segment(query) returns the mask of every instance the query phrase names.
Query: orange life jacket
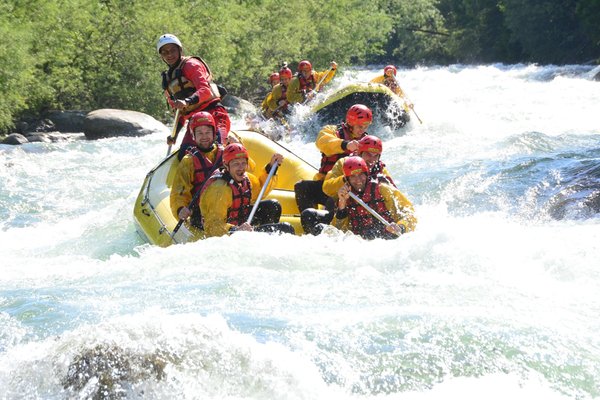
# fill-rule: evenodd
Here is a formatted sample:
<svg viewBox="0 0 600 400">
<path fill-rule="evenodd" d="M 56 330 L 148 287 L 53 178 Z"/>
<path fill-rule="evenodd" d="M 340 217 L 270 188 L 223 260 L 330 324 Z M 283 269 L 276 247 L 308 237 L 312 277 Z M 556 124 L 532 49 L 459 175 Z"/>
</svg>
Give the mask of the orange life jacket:
<svg viewBox="0 0 600 400">
<path fill-rule="evenodd" d="M 347 204 L 350 229 L 353 233 L 357 234 L 366 239 L 372 239 L 372 237 L 367 237 L 367 233 L 371 233 L 375 230 L 385 231 L 385 226 L 367 210 L 350 197 Z M 385 205 L 384 200 L 380 192 L 379 182 L 371 180 L 367 184 L 363 193 L 356 195 L 361 199 L 387 221 L 393 223 L 392 217 Z"/>
<path fill-rule="evenodd" d="M 345 152 L 328 156 L 321 152 L 321 162 L 319 172 L 324 175 L 331 170 L 336 162 L 341 158 L 352 154 L 352 152 L 348 150 L 343 151 Z M 348 141 L 351 141 L 352 139 L 349 126 L 344 123 L 338 125 L 336 132 L 336 136 L 341 139 Z"/>
<path fill-rule="evenodd" d="M 200 61 L 204 66 L 208 73 L 208 81 L 211 88 L 212 97 L 203 102 L 189 105 L 182 110 L 184 114 L 188 114 L 192 111 L 201 107 L 212 101 L 220 96 L 217 86 L 212 82 L 213 78 L 212 73 L 207 63 L 202 58 L 193 56 L 195 57 L 182 57 L 180 63 L 174 68 L 170 68 L 166 71 L 162 71 L 163 85 L 163 89 L 167 91 L 171 98 L 171 99 L 180 100 L 190 97 L 195 93 L 197 89 L 192 82 L 183 75 L 182 71 L 186 63 L 193 58 Z"/>
</svg>

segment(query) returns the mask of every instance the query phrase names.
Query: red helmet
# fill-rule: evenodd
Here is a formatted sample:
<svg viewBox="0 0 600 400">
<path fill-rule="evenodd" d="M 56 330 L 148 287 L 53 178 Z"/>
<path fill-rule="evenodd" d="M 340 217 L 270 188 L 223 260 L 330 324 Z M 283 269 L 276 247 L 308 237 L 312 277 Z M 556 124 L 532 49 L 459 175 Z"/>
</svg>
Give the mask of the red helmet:
<svg viewBox="0 0 600 400">
<path fill-rule="evenodd" d="M 312 71 L 312 64 L 307 60 L 302 60 L 298 65 L 298 71 L 302 71 L 304 70 L 308 71 Z"/>
<path fill-rule="evenodd" d="M 195 113 L 190 117 L 189 126 L 190 131 L 193 132 L 196 127 L 201 126 L 211 126 L 213 129 L 213 133 L 216 129 L 215 122 L 213 116 L 209 113 L 204 111 L 200 111 Z"/>
<path fill-rule="evenodd" d="M 272 84 L 274 80 L 275 81 L 279 81 L 280 80 L 280 76 L 279 73 L 275 72 L 273 74 L 272 72 L 268 79 L 268 82 Z"/>
<path fill-rule="evenodd" d="M 393 75 L 396 76 L 397 72 L 397 70 L 395 66 L 393 65 L 386 65 L 388 66 L 384 67 L 384 76 L 388 70 L 392 70 L 393 71 Z"/>
<path fill-rule="evenodd" d="M 358 151 L 359 154 L 365 152 L 376 154 L 382 154 L 382 140 L 377 137 L 370 135 L 366 135 L 359 140 L 359 144 Z"/>
<path fill-rule="evenodd" d="M 363 173 L 368 174 L 369 170 L 365 161 L 365 160 L 360 157 L 356 156 L 345 157 L 343 165 L 343 170 L 344 176 L 348 177 L 350 176 L 357 175 Z"/>
<path fill-rule="evenodd" d="M 249 157 L 248 152 L 243 145 L 237 143 L 233 143 L 228 145 L 224 148 L 223 157 L 223 163 L 228 165 L 230 161 L 234 159 L 243 158 L 248 159 Z"/>
<path fill-rule="evenodd" d="M 346 116 L 346 121 L 350 126 L 361 125 L 367 123 L 371 123 L 373 118 L 372 112 L 367 106 L 360 104 L 355 104 L 348 109 Z"/>
<path fill-rule="evenodd" d="M 292 77 L 292 73 L 291 69 L 287 68 L 288 67 L 284 67 L 280 69 L 279 74 L 280 78 L 282 78 L 286 77 L 291 79 Z"/>
</svg>

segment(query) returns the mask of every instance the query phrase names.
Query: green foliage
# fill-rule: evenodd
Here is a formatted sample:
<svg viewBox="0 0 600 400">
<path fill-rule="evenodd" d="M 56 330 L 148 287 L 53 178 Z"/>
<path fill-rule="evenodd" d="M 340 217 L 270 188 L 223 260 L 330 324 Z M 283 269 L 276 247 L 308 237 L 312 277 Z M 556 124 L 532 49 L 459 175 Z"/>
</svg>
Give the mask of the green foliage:
<svg viewBox="0 0 600 400">
<path fill-rule="evenodd" d="M 317 70 L 327 70 L 331 61 L 336 61 L 341 69 L 352 64 L 391 63 L 405 65 L 459 62 L 581 62 L 600 58 L 600 6 L 598 0 L 534 0 L 527 2 L 516 0 L 305 0 L 298 2 L 283 0 L 162 1 L 150 2 L 139 0 L 3 0 L 0 4 L 0 89 L 0 132 L 12 129 L 15 118 L 49 109 L 91 109 L 105 107 L 139 110 L 164 120 L 171 119 L 161 89 L 160 71 L 166 68 L 155 48 L 158 37 L 164 33 L 175 33 L 183 42 L 185 55 L 200 55 L 208 62 L 218 83 L 224 84 L 232 94 L 258 101 L 266 88 L 266 78 L 286 60 L 293 70 L 301 59 L 309 59 Z"/>
</svg>

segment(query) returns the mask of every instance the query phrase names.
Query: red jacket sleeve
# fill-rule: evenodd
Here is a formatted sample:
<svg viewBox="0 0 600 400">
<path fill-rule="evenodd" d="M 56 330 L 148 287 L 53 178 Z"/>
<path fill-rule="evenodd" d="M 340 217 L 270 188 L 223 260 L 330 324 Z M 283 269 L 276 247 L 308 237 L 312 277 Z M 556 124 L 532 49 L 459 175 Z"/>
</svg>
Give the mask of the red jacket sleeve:
<svg viewBox="0 0 600 400">
<path fill-rule="evenodd" d="M 185 64 L 182 70 L 182 74 L 193 83 L 196 89 L 194 95 L 198 96 L 200 104 L 213 98 L 213 95 L 210 86 L 210 80 L 211 78 L 208 71 L 202 62 L 195 58 L 190 58 Z"/>
</svg>

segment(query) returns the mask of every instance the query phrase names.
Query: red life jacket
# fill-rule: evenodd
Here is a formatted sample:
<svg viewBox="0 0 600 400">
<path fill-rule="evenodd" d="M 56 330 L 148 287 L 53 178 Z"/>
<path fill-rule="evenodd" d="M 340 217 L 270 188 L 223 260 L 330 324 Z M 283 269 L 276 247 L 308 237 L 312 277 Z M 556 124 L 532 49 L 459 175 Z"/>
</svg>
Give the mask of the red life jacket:
<svg viewBox="0 0 600 400">
<path fill-rule="evenodd" d="M 330 156 L 326 156 L 324 153 L 321 153 L 321 162 L 319 172 L 324 175 L 332 169 L 334 165 L 339 159 L 352 154 L 352 151 L 346 150 L 342 153 L 334 154 Z M 349 141 L 353 140 L 348 126 L 343 122 L 340 126 L 339 124 L 335 133 L 337 137 L 344 140 Z"/>
<path fill-rule="evenodd" d="M 212 95 L 211 98 L 205 101 L 186 106 L 183 110 L 184 114 L 187 114 L 194 110 L 204 106 L 220 96 L 218 89 L 212 81 L 213 79 L 212 73 L 207 63 L 201 57 L 182 57 L 180 62 L 175 68 L 170 68 L 162 73 L 163 83 L 163 89 L 166 90 L 172 99 L 181 100 L 190 97 L 195 93 L 197 89 L 192 82 L 184 76 L 182 71 L 186 63 L 193 58 L 200 61 L 204 66 L 208 73 L 208 81 L 211 88 Z"/>
<path fill-rule="evenodd" d="M 232 192 L 232 204 L 227 211 L 227 223 L 228 223 L 238 226 L 246 222 L 251 210 L 250 204 L 252 195 L 251 190 L 251 184 L 247 175 L 241 183 L 236 182 L 227 171 L 216 171 L 209 179 L 203 190 L 205 190 L 214 180 L 221 179 L 226 181 Z"/>
<path fill-rule="evenodd" d="M 347 204 L 350 229 L 353 233 L 357 234 L 366 239 L 369 239 L 373 237 L 367 237 L 367 233 L 372 233 L 373 230 L 378 230 L 385 231 L 385 226 L 368 211 L 350 197 Z M 356 195 L 361 199 L 387 221 L 390 223 L 394 222 L 389 211 L 387 209 L 383 198 L 380 192 L 380 184 L 376 181 L 371 180 L 367 182 L 364 192 Z"/>
<path fill-rule="evenodd" d="M 208 178 L 212 175 L 213 171 L 222 166 L 223 146 L 221 145 L 217 145 L 217 150 L 214 164 L 197 146 L 190 147 L 186 149 L 186 154 L 191 154 L 194 167 L 193 192 L 194 193 L 201 187 Z"/>
<path fill-rule="evenodd" d="M 192 160 L 194 168 L 192 195 L 203 188 L 204 184 L 214 171 L 222 165 L 223 146 L 218 145 L 214 164 L 210 161 L 202 151 L 197 146 L 188 147 L 186 150 L 186 154 L 193 155 Z M 199 203 L 192 205 L 192 214 L 190 218 L 192 225 L 197 227 L 203 230 L 203 224 Z"/>
<path fill-rule="evenodd" d="M 309 92 L 314 90 L 316 86 L 316 82 L 314 77 L 314 73 L 311 73 L 311 74 L 309 78 L 304 78 L 304 76 L 300 73 L 297 74 L 297 75 L 299 82 L 299 88 L 300 92 L 302 92 L 304 96 Z"/>
</svg>

